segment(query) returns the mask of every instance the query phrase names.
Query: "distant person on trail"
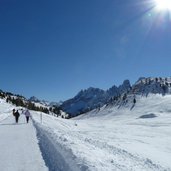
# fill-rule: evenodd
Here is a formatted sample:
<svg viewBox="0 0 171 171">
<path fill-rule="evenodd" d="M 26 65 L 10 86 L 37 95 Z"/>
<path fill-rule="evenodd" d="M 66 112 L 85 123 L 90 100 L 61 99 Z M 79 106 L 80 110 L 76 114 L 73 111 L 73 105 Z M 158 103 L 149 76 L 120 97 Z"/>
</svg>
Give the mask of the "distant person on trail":
<svg viewBox="0 0 171 171">
<path fill-rule="evenodd" d="M 132 110 L 135 106 L 136 102 L 136 98 L 134 96 L 133 103 L 133 104 L 130 110 Z"/>
<path fill-rule="evenodd" d="M 19 110 L 15 111 L 15 109 L 13 109 L 13 115 L 15 118 L 16 123 L 18 123 L 18 122 L 20 115 L 18 111 Z"/>
<path fill-rule="evenodd" d="M 24 114 L 25 114 L 26 118 L 26 121 L 28 124 L 29 120 L 29 119 L 31 115 L 28 109 L 27 109 Z"/>
<path fill-rule="evenodd" d="M 15 109 L 11 110 L 13 111 L 13 116 L 15 116 Z"/>
</svg>

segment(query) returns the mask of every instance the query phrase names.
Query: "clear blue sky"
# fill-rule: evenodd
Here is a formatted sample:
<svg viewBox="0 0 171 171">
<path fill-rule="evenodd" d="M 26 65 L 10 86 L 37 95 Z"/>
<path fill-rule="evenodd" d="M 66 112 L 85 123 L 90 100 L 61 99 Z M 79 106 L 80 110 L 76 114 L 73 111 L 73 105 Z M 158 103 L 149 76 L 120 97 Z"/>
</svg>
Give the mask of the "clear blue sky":
<svg viewBox="0 0 171 171">
<path fill-rule="evenodd" d="M 106 89 L 115 84 L 120 85 L 124 79 L 129 79 L 133 84 L 140 76 L 170 76 L 171 66 L 171 18 L 169 18 L 169 12 L 160 12 L 155 9 L 154 4 L 154 0 L 60 0 L 0 0 L 0 59 L 1 63 L 0 82 L 0 89 L 23 95 L 27 97 L 34 95 L 41 99 L 53 101 L 65 100 L 72 97 L 81 90 L 91 86 Z"/>
</svg>

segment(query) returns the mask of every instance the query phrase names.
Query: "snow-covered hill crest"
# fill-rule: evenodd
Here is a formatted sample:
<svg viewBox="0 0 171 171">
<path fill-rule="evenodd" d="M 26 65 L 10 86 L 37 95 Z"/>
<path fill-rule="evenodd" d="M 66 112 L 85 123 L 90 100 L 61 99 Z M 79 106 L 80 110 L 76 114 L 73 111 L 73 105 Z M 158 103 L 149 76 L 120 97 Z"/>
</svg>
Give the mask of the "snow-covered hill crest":
<svg viewBox="0 0 171 171">
<path fill-rule="evenodd" d="M 149 77 L 151 78 L 141 78 L 132 86 L 132 90 L 131 93 L 144 95 L 148 95 L 149 93 L 156 94 L 163 94 L 161 95 L 170 94 L 171 92 L 171 80 L 170 76 L 169 78 L 164 78 L 158 77 L 160 78 L 154 77 L 156 78 Z"/>
<path fill-rule="evenodd" d="M 45 107 L 51 107 L 56 106 L 60 106 L 61 102 L 50 102 L 46 100 L 41 100 L 34 96 L 33 96 L 28 99 L 30 102 L 37 103 L 38 104 L 39 102 L 39 104 L 44 106 Z"/>
</svg>

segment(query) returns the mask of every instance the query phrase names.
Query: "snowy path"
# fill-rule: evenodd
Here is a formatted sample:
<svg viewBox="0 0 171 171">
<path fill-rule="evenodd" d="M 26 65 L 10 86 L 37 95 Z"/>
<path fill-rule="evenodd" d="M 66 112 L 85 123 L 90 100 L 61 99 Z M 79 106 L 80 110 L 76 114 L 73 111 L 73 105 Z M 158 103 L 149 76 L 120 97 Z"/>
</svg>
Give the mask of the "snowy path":
<svg viewBox="0 0 171 171">
<path fill-rule="evenodd" d="M 14 118 L 15 117 L 11 116 L 0 122 L 0 171 L 36 171 L 40 170 L 42 171 L 46 171 L 48 170 L 45 164 L 40 151 L 39 149 L 38 142 L 36 135 L 36 131 L 31 122 L 28 124 L 26 124 L 25 119 L 25 117 L 21 115 L 20 118 L 18 125 L 14 123 Z"/>
</svg>

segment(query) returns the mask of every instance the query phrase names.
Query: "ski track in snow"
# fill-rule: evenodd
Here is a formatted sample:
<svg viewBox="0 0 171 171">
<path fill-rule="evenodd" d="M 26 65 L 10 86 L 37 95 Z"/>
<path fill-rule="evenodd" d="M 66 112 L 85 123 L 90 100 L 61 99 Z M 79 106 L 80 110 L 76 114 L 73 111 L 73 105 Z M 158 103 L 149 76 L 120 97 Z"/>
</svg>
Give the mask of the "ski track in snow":
<svg viewBox="0 0 171 171">
<path fill-rule="evenodd" d="M 39 140 L 39 145 L 43 155 L 43 157 L 50 171 L 81 171 L 79 170 L 84 171 L 84 165 L 79 165 L 76 160 L 75 162 L 76 157 L 72 152 L 72 150 L 65 147 L 65 145 L 59 143 L 54 135 L 53 131 L 48 128 L 48 129 L 39 124 L 35 123 L 34 124 L 37 130 L 37 136 Z"/>
</svg>

